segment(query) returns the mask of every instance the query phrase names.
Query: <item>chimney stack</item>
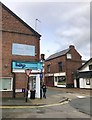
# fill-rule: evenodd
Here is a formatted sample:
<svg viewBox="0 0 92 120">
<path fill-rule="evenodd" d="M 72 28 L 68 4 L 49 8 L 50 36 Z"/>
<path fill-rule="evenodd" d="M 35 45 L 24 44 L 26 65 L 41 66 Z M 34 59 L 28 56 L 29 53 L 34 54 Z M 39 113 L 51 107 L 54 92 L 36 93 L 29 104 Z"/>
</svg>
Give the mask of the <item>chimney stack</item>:
<svg viewBox="0 0 92 120">
<path fill-rule="evenodd" d="M 45 54 L 41 54 L 41 60 L 45 60 Z"/>
<path fill-rule="evenodd" d="M 70 45 L 69 48 L 75 48 L 74 45 Z"/>
</svg>

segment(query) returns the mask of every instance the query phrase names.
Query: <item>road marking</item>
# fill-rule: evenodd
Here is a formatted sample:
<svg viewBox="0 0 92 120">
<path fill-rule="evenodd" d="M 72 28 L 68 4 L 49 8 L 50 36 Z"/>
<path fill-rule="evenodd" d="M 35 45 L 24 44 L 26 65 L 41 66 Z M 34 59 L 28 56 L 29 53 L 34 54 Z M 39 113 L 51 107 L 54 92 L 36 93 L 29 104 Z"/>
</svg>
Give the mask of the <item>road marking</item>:
<svg viewBox="0 0 92 120">
<path fill-rule="evenodd" d="M 67 101 L 64 102 L 55 104 L 44 105 L 42 106 L 0 106 L 1 109 L 13 109 L 14 107 L 14 109 L 27 108 L 33 108 L 31 109 L 35 108 L 39 108 L 48 107 L 61 105 L 66 104 L 69 102 Z"/>
<path fill-rule="evenodd" d="M 87 96 L 76 96 L 79 98 L 85 98 Z"/>
</svg>

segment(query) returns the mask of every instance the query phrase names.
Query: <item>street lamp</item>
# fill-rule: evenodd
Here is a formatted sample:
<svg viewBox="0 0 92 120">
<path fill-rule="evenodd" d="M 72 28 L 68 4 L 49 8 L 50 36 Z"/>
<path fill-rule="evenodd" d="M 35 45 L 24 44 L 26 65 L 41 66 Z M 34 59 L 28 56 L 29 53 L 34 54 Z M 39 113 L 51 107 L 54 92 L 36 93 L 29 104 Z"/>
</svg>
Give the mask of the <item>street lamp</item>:
<svg viewBox="0 0 92 120">
<path fill-rule="evenodd" d="M 39 61 L 42 63 L 42 67 L 40 75 L 40 99 L 42 99 L 42 87 L 44 80 L 43 81 L 44 77 L 44 60 Z"/>
</svg>

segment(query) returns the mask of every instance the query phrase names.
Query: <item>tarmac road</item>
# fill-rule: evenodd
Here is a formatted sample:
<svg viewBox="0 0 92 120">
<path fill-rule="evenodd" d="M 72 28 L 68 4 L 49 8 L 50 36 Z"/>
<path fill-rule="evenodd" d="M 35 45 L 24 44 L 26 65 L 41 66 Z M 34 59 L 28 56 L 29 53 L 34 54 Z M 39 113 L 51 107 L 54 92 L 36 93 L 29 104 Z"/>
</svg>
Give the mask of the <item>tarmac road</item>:
<svg viewBox="0 0 92 120">
<path fill-rule="evenodd" d="M 25 99 L 4 99 L 3 101 L 3 105 L 2 114 L 3 118 L 90 118 L 90 115 L 82 110 L 79 109 L 84 107 L 83 106 L 82 103 L 89 103 L 83 108 L 88 107 L 87 113 L 89 110 L 89 105 L 90 107 L 89 100 L 90 99 L 85 99 L 85 100 L 82 98 L 79 99 L 78 96 L 86 96 L 88 98 L 90 96 L 89 91 L 73 89 L 60 88 L 56 88 L 50 87 L 47 92 L 47 99 L 38 99 L 32 100 L 30 99 L 26 104 L 24 100 Z M 68 98 L 72 101 L 63 101 L 63 102 L 61 101 L 67 98 Z M 77 109 L 75 109 L 76 107 L 74 106 L 77 106 Z M 82 100 L 84 101 L 81 101 Z M 77 104 L 78 103 L 80 104 Z"/>
<path fill-rule="evenodd" d="M 70 103 L 71 106 L 77 109 L 81 112 L 88 114 L 92 116 L 92 97 L 88 97 L 84 98 L 81 98 L 73 99 Z"/>
<path fill-rule="evenodd" d="M 2 113 L 2 117 L 5 118 L 73 118 L 73 119 L 74 120 L 74 118 L 82 118 L 81 120 L 85 120 L 85 118 L 90 118 L 90 116 L 81 112 L 77 111 L 76 109 L 72 107 L 67 103 L 62 104 L 58 103 L 60 104 L 54 104 L 39 106 L 32 106 L 34 107 L 30 106 L 21 106 L 21 108 L 18 107 L 20 106 L 16 106 L 16 108 L 11 106 L 9 107 L 11 108 L 7 108 L 3 109 Z M 89 120 L 91 119 L 86 119 Z"/>
</svg>

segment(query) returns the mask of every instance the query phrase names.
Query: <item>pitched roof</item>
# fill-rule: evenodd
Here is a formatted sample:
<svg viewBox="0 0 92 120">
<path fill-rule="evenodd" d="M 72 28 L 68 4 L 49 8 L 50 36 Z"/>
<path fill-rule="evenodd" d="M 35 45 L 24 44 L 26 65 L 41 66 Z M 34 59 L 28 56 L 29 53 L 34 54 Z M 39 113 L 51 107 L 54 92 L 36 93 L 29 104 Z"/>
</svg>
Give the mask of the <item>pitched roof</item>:
<svg viewBox="0 0 92 120">
<path fill-rule="evenodd" d="M 37 36 L 40 37 L 42 36 L 32 28 L 20 18 L 7 7 L 2 3 L 0 1 L 0 5 L 5 9 L 17 19 L 24 25 Z"/>
<path fill-rule="evenodd" d="M 92 63 L 92 58 L 89 59 L 89 60 L 85 62 L 86 63 L 82 65 L 78 70 L 84 69 L 82 68 L 84 67 L 90 63 L 91 61 Z"/>
<path fill-rule="evenodd" d="M 46 59 L 46 61 L 59 57 L 64 55 L 69 52 L 70 48 L 66 49 L 62 51 L 58 52 L 54 54 L 53 54 Z"/>
</svg>

